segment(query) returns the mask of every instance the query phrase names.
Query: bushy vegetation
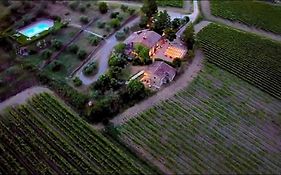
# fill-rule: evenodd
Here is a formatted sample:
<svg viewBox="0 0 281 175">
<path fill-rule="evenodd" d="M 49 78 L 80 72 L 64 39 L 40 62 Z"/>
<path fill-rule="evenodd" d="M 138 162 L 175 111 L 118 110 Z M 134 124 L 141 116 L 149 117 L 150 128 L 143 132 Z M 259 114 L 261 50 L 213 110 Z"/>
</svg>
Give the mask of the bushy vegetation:
<svg viewBox="0 0 281 175">
<path fill-rule="evenodd" d="M 92 75 L 97 71 L 97 67 L 98 67 L 97 63 L 94 61 L 90 63 L 83 68 L 83 74 L 87 76 Z"/>
<path fill-rule="evenodd" d="M 136 44 L 134 47 L 134 50 L 136 54 L 134 59 L 133 60 L 133 65 L 147 65 L 151 63 L 152 62 L 149 56 L 149 49 L 146 47 L 140 44 Z"/>
<path fill-rule="evenodd" d="M 74 86 L 78 87 L 82 85 L 82 81 L 78 78 L 80 77 L 76 77 L 72 80 L 74 85 Z"/>
<path fill-rule="evenodd" d="M 160 6 L 164 6 L 177 7 L 182 8 L 184 5 L 184 0 L 156 0 L 157 4 Z"/>
<path fill-rule="evenodd" d="M 80 20 L 83 24 L 87 24 L 89 22 L 89 18 L 87 16 L 83 15 L 84 16 L 80 16 Z"/>
<path fill-rule="evenodd" d="M 170 170 L 172 174 L 203 174 L 207 172 L 211 174 L 275 174 L 281 172 L 281 157 L 275 155 L 280 153 L 279 147 L 276 143 L 281 141 L 279 129 L 281 122 L 280 118 L 281 106 L 281 102 L 272 97 L 233 75 L 211 64 L 207 64 L 199 76 L 188 87 L 169 99 L 147 110 L 136 117 L 131 119 L 122 125 L 115 128 L 115 133 L 118 139 L 130 147 L 140 147 L 133 150 L 140 154 L 145 149 L 147 154 L 142 156 L 154 160 L 158 160 L 161 156 L 160 164 Z M 269 127 L 271 131 L 276 131 L 276 134 L 268 134 Z"/>
<path fill-rule="evenodd" d="M 104 14 L 107 13 L 108 9 L 108 6 L 106 2 L 101 2 L 97 5 L 99 6 L 100 13 Z"/>
<path fill-rule="evenodd" d="M 281 44 L 273 41 L 262 38 L 258 36 L 215 24 L 211 24 L 198 33 L 198 38 L 201 46 L 209 62 L 213 63 L 226 70 L 233 73 L 243 79 L 263 90 L 280 99 L 281 99 Z"/>
<path fill-rule="evenodd" d="M 97 46 L 99 44 L 100 40 L 100 38 L 94 35 L 90 35 L 88 38 L 89 43 L 93 46 Z"/>
<path fill-rule="evenodd" d="M 250 1 L 246 0 L 242 1 L 220 1 L 214 0 L 216 1 L 211 1 L 211 10 L 213 15 L 228 19 L 234 21 L 239 21 L 251 26 L 256 26 L 254 27 L 260 28 L 264 30 L 268 30 L 275 33 L 281 34 L 281 6 L 276 6 L 268 4 L 263 2 L 257 1 Z"/>
<path fill-rule="evenodd" d="M 22 105 L 16 108 L 9 109 L 0 119 L 1 142 L 0 146 L 1 154 L 0 159 L 2 163 L 0 165 L 1 171 L 10 174 L 67 174 L 71 173 L 80 174 L 103 174 L 106 172 L 110 173 L 135 174 L 153 174 L 154 172 L 145 165 L 130 157 L 122 150 L 113 144 L 106 138 L 86 123 L 75 113 L 68 107 L 51 94 L 43 93 L 34 97 L 27 102 L 28 104 Z"/>
</svg>

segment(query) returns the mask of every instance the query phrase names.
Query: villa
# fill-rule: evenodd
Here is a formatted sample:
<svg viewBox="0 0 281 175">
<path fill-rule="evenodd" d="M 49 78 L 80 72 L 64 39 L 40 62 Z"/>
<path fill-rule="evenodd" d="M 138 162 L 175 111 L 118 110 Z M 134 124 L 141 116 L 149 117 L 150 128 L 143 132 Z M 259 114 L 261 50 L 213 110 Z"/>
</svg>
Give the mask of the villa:
<svg viewBox="0 0 281 175">
<path fill-rule="evenodd" d="M 166 84 L 172 81 L 174 78 L 176 74 L 176 69 L 166 63 L 162 61 L 156 61 L 151 65 L 149 66 L 147 70 L 144 71 L 143 76 L 140 81 L 147 87 L 151 88 L 158 89 L 164 84 Z"/>
<path fill-rule="evenodd" d="M 134 57 L 133 52 L 134 47 L 136 44 L 140 44 L 148 48 L 149 48 L 149 55 L 153 60 L 153 61 L 158 58 L 162 59 L 166 61 L 171 62 L 176 58 L 183 58 L 187 52 L 187 48 L 182 44 L 180 40 L 176 40 L 173 42 L 171 42 L 163 37 L 157 33 L 146 29 L 147 30 L 143 30 L 132 33 L 124 42 L 126 45 L 126 54 Z"/>
</svg>

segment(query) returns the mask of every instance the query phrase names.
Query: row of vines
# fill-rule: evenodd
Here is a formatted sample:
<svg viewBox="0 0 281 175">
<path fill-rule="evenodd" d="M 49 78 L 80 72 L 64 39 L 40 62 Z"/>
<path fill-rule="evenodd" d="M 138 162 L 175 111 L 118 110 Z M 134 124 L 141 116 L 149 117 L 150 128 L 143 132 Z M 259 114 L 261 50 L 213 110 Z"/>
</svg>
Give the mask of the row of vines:
<svg viewBox="0 0 281 175">
<path fill-rule="evenodd" d="M 126 154 L 114 145 L 107 139 L 99 133 L 95 131 L 70 109 L 52 95 L 47 93 L 43 93 L 32 98 L 24 105 L 7 110 L 6 114 L 1 116 L 0 125 L 0 138 L 1 136 L 0 150 L 1 154 L 0 159 L 0 171 L 4 174 L 19 174 L 23 173 L 34 174 L 65 174 L 69 173 L 76 174 L 149 174 L 153 172 L 150 168 L 137 161 L 133 160 Z"/>
<path fill-rule="evenodd" d="M 161 163 L 170 170 L 177 174 L 231 174 L 236 173 L 241 174 L 250 173 L 257 174 L 261 173 L 272 174 L 277 174 L 281 172 L 281 132 L 280 128 L 281 124 L 281 102 L 229 73 L 218 68 L 211 64 L 207 64 L 205 69 L 199 76 L 188 88 L 178 93 L 173 97 L 151 108 L 123 125 L 116 127 L 114 131 L 119 139 L 130 147 L 130 145 L 135 145 L 143 151 L 147 152 L 155 160 Z"/>
<path fill-rule="evenodd" d="M 208 61 L 230 72 L 247 81 L 277 98 L 281 99 L 281 44 L 276 42 L 261 38 L 257 36 L 226 27 L 215 24 L 211 24 L 202 30 L 198 35 L 200 45 L 204 52 Z"/>
<path fill-rule="evenodd" d="M 261 29 L 279 34 L 281 34 L 281 6 L 275 5 L 271 5 L 271 4 L 260 1 L 247 0 L 239 1 L 233 1 L 211 0 L 211 9 L 212 15 L 220 17 L 225 18 L 232 21 L 237 21 L 247 24 L 245 25 L 253 26 L 257 28 L 261 28 Z"/>
</svg>

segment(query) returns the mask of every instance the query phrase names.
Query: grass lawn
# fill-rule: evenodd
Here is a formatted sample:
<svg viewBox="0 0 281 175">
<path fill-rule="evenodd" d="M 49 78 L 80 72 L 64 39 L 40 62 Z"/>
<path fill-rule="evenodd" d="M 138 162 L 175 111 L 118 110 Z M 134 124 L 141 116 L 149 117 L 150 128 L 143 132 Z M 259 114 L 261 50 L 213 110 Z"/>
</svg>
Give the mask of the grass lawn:
<svg viewBox="0 0 281 175">
<path fill-rule="evenodd" d="M 53 77 L 57 79 L 64 80 L 68 77 L 71 72 L 81 63 L 81 60 L 78 59 L 77 55 L 69 53 L 70 52 L 65 51 L 58 57 L 57 61 L 61 63 L 62 65 L 61 69 L 58 71 L 53 71 L 51 70 L 53 65 L 55 61 L 49 64 L 45 69 L 46 72 L 47 70 L 50 75 L 50 77 Z"/>
<path fill-rule="evenodd" d="M 210 24 L 198 33 L 198 38 L 199 42 L 206 56 L 208 61 L 232 73 L 249 82 L 255 86 L 263 90 L 280 99 L 281 99 L 281 43 L 272 41 L 253 34 L 248 33 L 224 26 L 215 24 Z"/>
<path fill-rule="evenodd" d="M 141 155 L 155 161 L 170 170 L 172 174 L 255 174 L 259 173 L 264 174 L 278 174 L 281 170 L 281 161 L 280 152 L 281 134 L 280 130 L 281 120 L 281 101 L 280 101 L 252 86 L 244 81 L 212 64 L 207 63 L 202 71 L 192 84 L 169 99 L 145 111 L 121 126 L 117 126 L 112 132 L 118 138 L 130 148 Z"/>
<path fill-rule="evenodd" d="M 239 21 L 251 26 L 253 26 L 279 34 L 281 34 L 281 6 L 275 6 L 267 3 L 256 1 L 247 0 L 241 1 L 232 1 L 216 0 L 212 0 L 211 3 L 211 10 L 213 15 L 235 21 Z"/>
<path fill-rule="evenodd" d="M 174 7 L 183 8 L 184 4 L 184 0 L 157 0 L 157 4 L 160 6 L 167 6 Z"/>
</svg>

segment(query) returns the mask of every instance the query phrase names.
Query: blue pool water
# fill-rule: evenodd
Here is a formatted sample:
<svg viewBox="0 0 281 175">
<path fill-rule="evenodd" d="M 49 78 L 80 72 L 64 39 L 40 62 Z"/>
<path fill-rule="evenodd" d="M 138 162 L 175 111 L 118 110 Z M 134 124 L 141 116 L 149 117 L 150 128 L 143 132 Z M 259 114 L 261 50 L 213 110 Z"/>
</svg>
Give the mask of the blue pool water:
<svg viewBox="0 0 281 175">
<path fill-rule="evenodd" d="M 47 30 L 53 26 L 54 24 L 55 23 L 51 20 L 44 20 L 37 22 L 28 26 L 27 26 L 19 31 L 19 33 L 20 33 L 30 38 L 42 32 Z"/>
</svg>

